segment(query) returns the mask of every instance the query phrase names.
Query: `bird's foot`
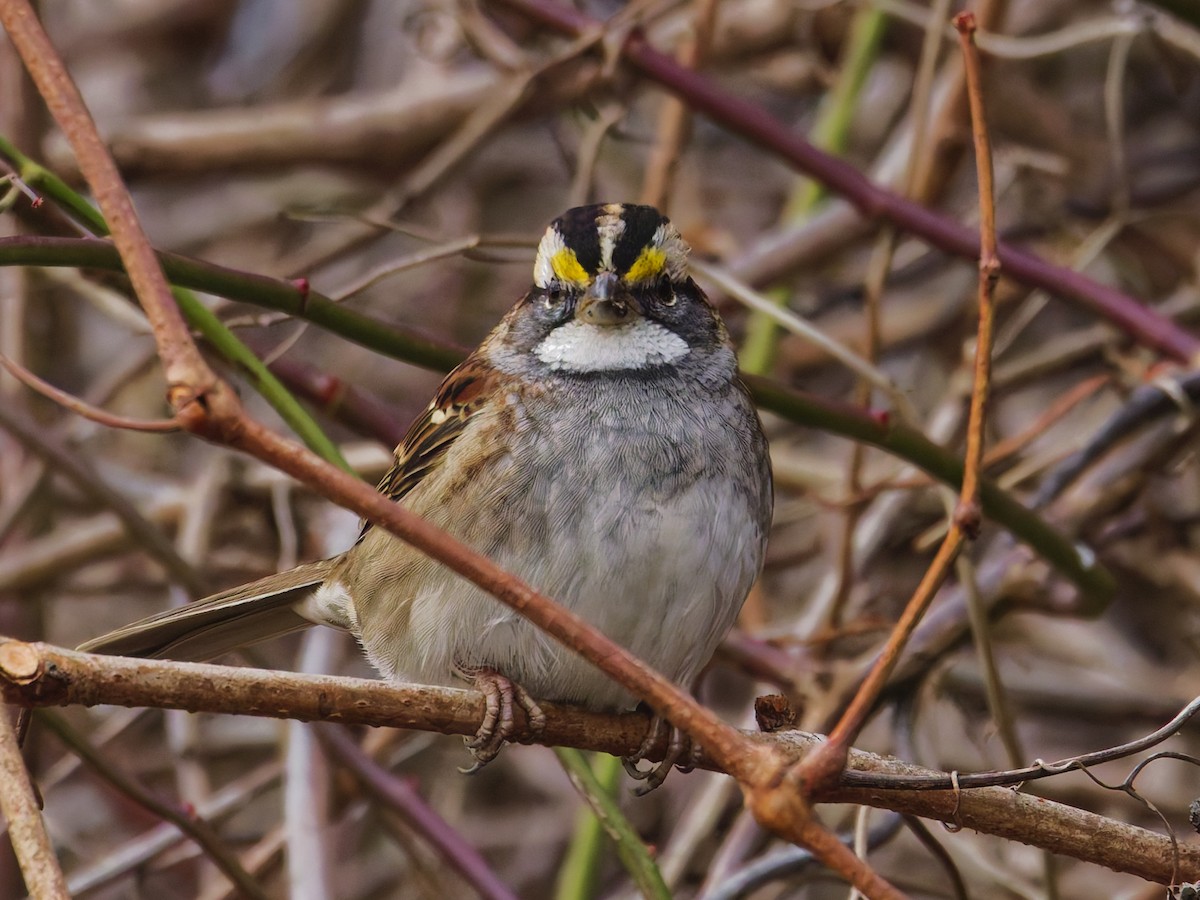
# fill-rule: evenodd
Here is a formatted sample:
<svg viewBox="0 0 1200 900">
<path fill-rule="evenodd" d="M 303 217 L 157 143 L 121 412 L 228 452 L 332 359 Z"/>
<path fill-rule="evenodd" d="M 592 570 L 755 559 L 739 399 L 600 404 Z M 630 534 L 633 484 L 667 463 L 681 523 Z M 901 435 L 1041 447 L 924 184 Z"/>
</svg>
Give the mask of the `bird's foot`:
<svg viewBox="0 0 1200 900">
<path fill-rule="evenodd" d="M 461 668 L 460 674 L 472 681 L 474 685 L 485 697 L 485 710 L 482 722 L 474 737 L 465 740 L 474 760 L 472 766 L 459 770 L 466 774 L 475 774 L 496 757 L 506 741 L 513 736 L 515 729 L 513 710 L 514 703 L 525 712 L 529 732 L 535 736 L 544 730 L 546 717 L 531 695 L 521 686 L 493 669 L 485 667 Z"/>
<path fill-rule="evenodd" d="M 637 796 L 644 796 L 662 785 L 673 767 L 683 772 L 691 771 L 699 761 L 702 750 L 688 735 L 675 728 L 663 718 L 656 715 L 651 722 L 644 739 L 635 754 L 622 758 L 622 763 L 628 776 L 642 782 L 634 791 Z M 666 752 L 661 761 L 644 770 L 638 766 L 665 737 L 667 741 Z"/>
</svg>

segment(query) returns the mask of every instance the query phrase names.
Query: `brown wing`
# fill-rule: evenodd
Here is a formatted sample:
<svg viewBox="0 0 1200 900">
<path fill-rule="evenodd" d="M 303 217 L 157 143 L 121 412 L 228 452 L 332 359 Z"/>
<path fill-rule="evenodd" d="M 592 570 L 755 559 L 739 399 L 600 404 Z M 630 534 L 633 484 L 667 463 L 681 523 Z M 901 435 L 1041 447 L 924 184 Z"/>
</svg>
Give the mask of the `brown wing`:
<svg viewBox="0 0 1200 900">
<path fill-rule="evenodd" d="M 473 356 L 451 372 L 440 386 L 433 400 L 423 414 L 413 423 L 401 444 L 395 449 L 395 463 L 377 486 L 377 490 L 397 502 L 406 495 L 428 474 L 441 464 L 452 444 L 463 431 L 470 417 L 484 406 L 491 392 L 495 372 Z M 369 523 L 363 527 L 363 534 L 370 527 Z"/>
</svg>

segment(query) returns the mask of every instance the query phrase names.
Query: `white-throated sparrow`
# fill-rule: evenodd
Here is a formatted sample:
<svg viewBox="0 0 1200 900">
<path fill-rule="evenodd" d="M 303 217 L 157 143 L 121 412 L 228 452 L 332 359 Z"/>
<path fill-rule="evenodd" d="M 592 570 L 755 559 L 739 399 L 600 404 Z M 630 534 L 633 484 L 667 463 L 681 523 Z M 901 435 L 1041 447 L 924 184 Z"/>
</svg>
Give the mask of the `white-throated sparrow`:
<svg viewBox="0 0 1200 900">
<path fill-rule="evenodd" d="M 667 676 L 686 685 L 698 673 L 732 624 L 761 567 L 773 503 L 766 437 L 739 377 L 725 326 L 686 270 L 687 246 L 669 220 L 652 207 L 612 204 L 573 208 L 550 225 L 538 248 L 533 286 L 469 358 L 447 376 L 424 415 L 413 424 L 379 490 L 446 530 L 580 615 Z M 457 673 L 480 677 L 493 699 L 515 682 L 535 697 L 604 710 L 628 709 L 636 701 L 621 686 L 491 597 L 382 529 L 366 527 L 353 549 L 136 623 L 82 645 L 85 651 L 198 660 L 315 622 L 352 631 L 385 677 L 444 685 Z M 478 738 L 479 756 L 492 757 L 506 733 Z"/>
</svg>

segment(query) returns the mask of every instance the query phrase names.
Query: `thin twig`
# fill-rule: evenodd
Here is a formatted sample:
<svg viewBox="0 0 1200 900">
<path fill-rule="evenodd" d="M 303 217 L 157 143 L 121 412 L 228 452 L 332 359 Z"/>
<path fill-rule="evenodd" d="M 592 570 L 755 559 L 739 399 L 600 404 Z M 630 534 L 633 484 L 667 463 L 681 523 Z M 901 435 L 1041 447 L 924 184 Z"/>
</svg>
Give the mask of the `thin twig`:
<svg viewBox="0 0 1200 900">
<path fill-rule="evenodd" d="M 182 316 L 171 298 L 170 289 L 139 222 L 127 190 L 72 79 L 38 21 L 28 0 L 0 0 L 0 19 L 38 89 L 71 146 L 102 213 L 111 228 L 114 243 L 150 321 L 162 353 L 162 360 L 170 392 L 185 391 L 182 403 L 188 403 L 217 383 L 215 377 L 193 344 Z"/>
<path fill-rule="evenodd" d="M 0 355 L 0 365 L 15 378 L 26 386 L 68 410 L 89 420 L 108 427 L 127 430 L 158 433 L 170 433 L 179 431 L 182 427 L 175 419 L 157 420 L 139 419 L 116 415 L 95 407 L 83 400 L 50 384 L 4 355 Z"/>
<path fill-rule="evenodd" d="M 975 19 L 970 13 L 960 13 L 953 21 L 961 36 L 976 158 L 980 214 L 980 243 L 978 297 L 979 313 L 974 375 L 960 505 L 954 516 L 972 538 L 978 530 L 979 517 L 980 473 L 983 455 L 984 426 L 991 383 L 991 357 L 994 317 L 994 292 L 1000 269 L 1000 261 L 997 255 L 992 155 L 984 111 L 979 58 L 973 42 Z"/>
<path fill-rule="evenodd" d="M 981 245 L 983 249 L 979 264 L 979 318 L 974 375 L 962 486 L 950 527 L 943 542 L 876 661 L 823 748 L 800 766 L 794 777 L 814 790 L 832 782 L 845 764 L 849 750 L 874 707 L 908 641 L 947 576 L 966 540 L 978 533 L 981 518 L 980 471 L 983 454 L 983 435 L 990 379 L 991 340 L 994 314 L 993 293 L 998 273 L 990 148 L 983 113 L 978 60 L 971 38 L 975 28 L 974 17 L 964 12 L 954 19 L 962 37 L 976 151 L 981 215 Z"/>
<path fill-rule="evenodd" d="M 172 823 L 201 847 L 207 855 L 246 897 L 267 900 L 267 895 L 241 865 L 216 832 L 205 820 L 163 801 L 110 764 L 106 758 L 56 714 L 42 713 L 39 719 L 89 767 L 117 791 L 162 820 Z"/>
</svg>

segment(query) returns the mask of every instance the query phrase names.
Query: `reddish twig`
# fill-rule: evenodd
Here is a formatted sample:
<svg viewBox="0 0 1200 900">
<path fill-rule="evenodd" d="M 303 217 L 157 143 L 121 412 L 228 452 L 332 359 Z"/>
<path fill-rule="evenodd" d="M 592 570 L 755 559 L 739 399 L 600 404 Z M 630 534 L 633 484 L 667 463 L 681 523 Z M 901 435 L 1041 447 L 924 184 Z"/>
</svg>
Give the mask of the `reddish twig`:
<svg viewBox="0 0 1200 900">
<path fill-rule="evenodd" d="M 851 746 L 866 721 L 911 636 L 944 581 L 967 539 L 977 536 L 980 525 L 980 473 L 983 457 L 983 435 L 991 373 L 991 352 L 994 311 L 993 294 L 998 275 L 991 154 L 983 111 L 978 56 L 973 43 L 974 17 L 965 12 L 954 19 L 962 40 L 977 162 L 981 216 L 981 247 L 978 290 L 979 318 L 963 480 L 957 504 L 947 535 L 866 678 L 822 749 L 799 765 L 796 778 L 811 791 L 833 783 L 844 766 Z"/>
<path fill-rule="evenodd" d="M 995 225 L 993 166 L 983 104 L 979 57 L 974 43 L 975 19 L 971 13 L 960 13 L 953 21 L 959 33 L 964 62 L 976 160 L 980 213 L 980 244 L 978 294 L 979 314 L 972 396 L 968 422 L 964 476 L 955 520 L 971 538 L 977 535 L 981 516 L 979 499 L 984 430 L 990 388 L 994 314 L 994 293 L 1000 270 Z"/>
<path fill-rule="evenodd" d="M 790 771 L 780 773 L 777 780 L 759 785 L 742 785 L 747 807 L 761 825 L 808 849 L 828 867 L 844 875 L 856 889 L 873 900 L 903 900 L 904 895 L 875 872 L 814 817 L 811 802 L 801 783 L 794 779 L 798 769 L 794 768 Z"/>
<path fill-rule="evenodd" d="M 76 87 L 27 0 L 0 0 L 0 20 L 43 99 L 69 142 L 102 213 L 111 228 L 113 240 L 154 331 L 170 392 L 187 391 L 186 403 L 220 384 L 196 349 L 182 316 L 171 298 L 169 286 L 137 218 L 129 193 Z"/>
<path fill-rule="evenodd" d="M 642 74 L 683 98 L 693 109 L 778 156 L 852 203 L 865 218 L 890 221 L 945 252 L 966 259 L 977 260 L 981 254 L 978 236 L 951 219 L 872 183 L 862 172 L 842 160 L 824 153 L 794 134 L 762 108 L 735 97 L 653 47 L 640 33 L 632 32 L 621 49 L 624 56 Z M 1000 245 L 997 253 L 1007 275 L 1030 286 L 1040 288 L 1083 307 L 1112 322 L 1136 340 L 1189 365 L 1200 359 L 1200 339 L 1123 292 L 1099 283 L 1078 272 L 1049 263 L 1034 254 L 1008 245 Z M 505 5 L 561 33 L 576 36 L 602 27 L 596 20 L 564 5 L 547 0 L 498 0 Z"/>
<path fill-rule="evenodd" d="M 441 859 L 485 900 L 515 900 L 515 895 L 499 878 L 475 848 L 444 819 L 426 803 L 414 787 L 382 768 L 339 726 L 326 725 L 317 728 L 317 736 L 326 751 L 336 763 L 348 769 L 370 795 L 402 818 L 422 840 L 428 843 Z"/>
<path fill-rule="evenodd" d="M 966 538 L 961 526 L 954 522 L 892 631 L 886 644 L 839 721 L 820 750 L 801 763 L 802 773 L 798 773 L 798 780 L 814 791 L 819 791 L 834 782 L 844 767 L 850 746 L 874 708 L 877 700 L 896 666 L 904 649 L 932 600 L 944 582 Z"/>
<path fill-rule="evenodd" d="M 156 420 L 141 419 L 119 416 L 98 408 L 48 383 L 0 353 L 0 365 L 15 378 L 31 389 L 68 410 L 96 423 L 113 428 L 144 432 L 167 433 L 181 431 L 181 424 L 176 419 Z"/>
</svg>

